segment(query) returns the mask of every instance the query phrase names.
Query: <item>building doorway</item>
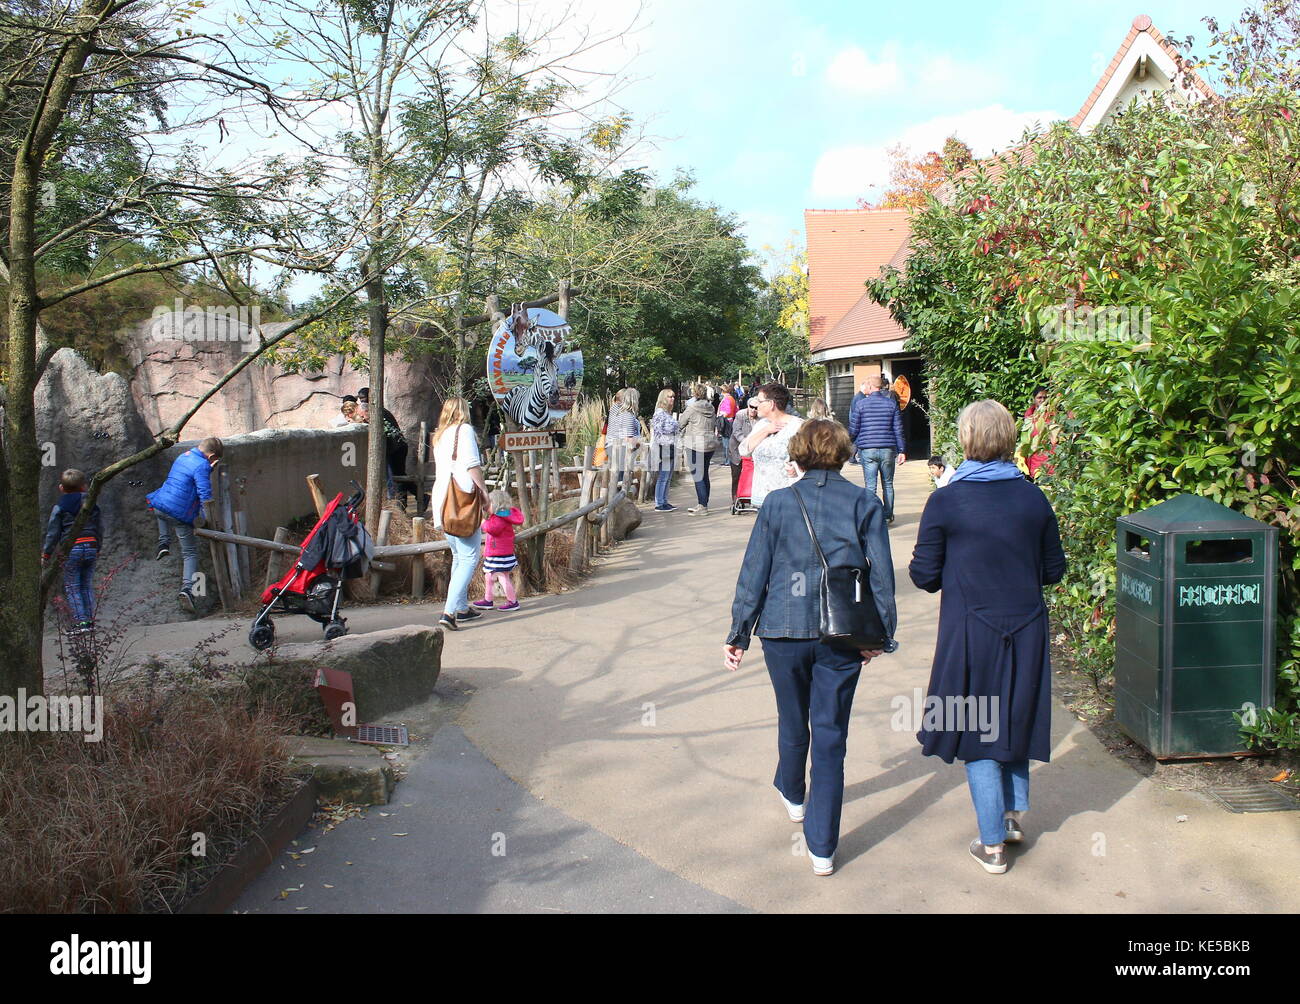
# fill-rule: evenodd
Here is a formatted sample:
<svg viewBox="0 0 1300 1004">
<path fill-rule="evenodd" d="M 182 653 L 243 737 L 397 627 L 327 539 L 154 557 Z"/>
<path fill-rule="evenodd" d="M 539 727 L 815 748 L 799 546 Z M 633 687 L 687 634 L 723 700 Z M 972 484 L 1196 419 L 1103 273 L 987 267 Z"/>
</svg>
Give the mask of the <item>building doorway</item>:
<svg viewBox="0 0 1300 1004">
<path fill-rule="evenodd" d="M 918 357 L 903 359 L 893 359 L 888 362 L 893 377 L 904 376 L 910 385 L 912 394 L 912 401 L 902 414 L 904 440 L 907 446 L 906 453 L 909 460 L 926 460 L 931 454 L 931 429 L 929 415 L 930 404 L 927 393 L 925 360 Z"/>
</svg>

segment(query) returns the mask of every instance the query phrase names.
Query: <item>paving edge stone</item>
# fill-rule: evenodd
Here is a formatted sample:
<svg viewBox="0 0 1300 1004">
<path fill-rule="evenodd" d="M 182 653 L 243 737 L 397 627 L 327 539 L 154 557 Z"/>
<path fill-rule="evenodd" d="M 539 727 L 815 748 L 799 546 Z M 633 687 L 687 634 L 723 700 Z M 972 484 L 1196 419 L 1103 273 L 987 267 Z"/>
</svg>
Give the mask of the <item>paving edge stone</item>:
<svg viewBox="0 0 1300 1004">
<path fill-rule="evenodd" d="M 307 826 L 316 807 L 317 797 L 316 782 L 308 775 L 294 796 L 244 843 L 231 859 L 197 892 L 186 900 L 179 914 L 222 914 L 230 910 L 248 886 L 268 867 L 293 838 Z"/>
</svg>

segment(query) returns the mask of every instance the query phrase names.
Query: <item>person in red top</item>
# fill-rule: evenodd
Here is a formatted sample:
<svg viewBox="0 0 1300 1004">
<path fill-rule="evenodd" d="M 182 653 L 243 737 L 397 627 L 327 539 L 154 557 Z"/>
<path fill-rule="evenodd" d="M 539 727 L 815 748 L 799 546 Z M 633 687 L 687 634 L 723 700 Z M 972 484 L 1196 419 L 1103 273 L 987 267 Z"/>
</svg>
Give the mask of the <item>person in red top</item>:
<svg viewBox="0 0 1300 1004">
<path fill-rule="evenodd" d="M 1052 425 L 1055 416 L 1048 406 L 1049 392 L 1047 386 L 1040 386 L 1035 389 L 1032 405 L 1024 412 L 1024 418 L 1030 434 L 1030 448 L 1037 451 L 1028 456 L 1026 463 L 1030 479 L 1035 481 L 1041 469 L 1045 475 L 1051 476 L 1055 472 L 1050 460 L 1056 444 L 1056 431 Z"/>
<path fill-rule="evenodd" d="M 515 527 L 523 524 L 523 514 L 514 506 L 509 491 L 497 490 L 489 494 L 489 507 L 492 514 L 483 521 L 485 586 L 483 599 L 474 602 L 472 606 L 482 609 L 494 608 L 493 578 L 499 581 L 507 602 L 495 608 L 501 611 L 517 610 L 519 605 L 511 574 L 518 564 L 515 554 Z"/>
</svg>

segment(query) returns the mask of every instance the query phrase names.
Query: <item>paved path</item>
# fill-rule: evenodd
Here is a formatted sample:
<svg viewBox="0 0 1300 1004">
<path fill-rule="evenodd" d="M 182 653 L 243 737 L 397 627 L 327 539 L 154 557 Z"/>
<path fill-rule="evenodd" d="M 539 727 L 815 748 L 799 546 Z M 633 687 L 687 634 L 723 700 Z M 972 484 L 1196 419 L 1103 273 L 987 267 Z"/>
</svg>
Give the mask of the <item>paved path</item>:
<svg viewBox="0 0 1300 1004">
<path fill-rule="evenodd" d="M 735 676 L 722 669 L 721 656 L 734 583 L 753 518 L 719 512 L 703 518 L 646 511 L 643 525 L 577 592 L 531 600 L 515 615 L 493 615 L 447 637 L 439 692 L 464 695 L 396 795 L 396 815 L 347 821 L 328 834 L 303 838 L 318 847 L 310 865 L 271 871 L 245 895 L 239 909 L 534 910 L 707 910 L 927 912 L 1268 912 L 1300 909 L 1300 877 L 1282 865 L 1300 853 L 1300 814 L 1231 815 L 1196 793 L 1165 790 L 1114 758 L 1059 704 L 1053 710 L 1053 762 L 1034 765 L 1027 838 L 1004 876 L 985 875 L 965 853 L 976 826 L 961 767 L 922 757 L 911 730 L 891 728 L 892 701 L 926 685 L 935 635 L 938 598 L 913 589 L 905 573 L 929 483 L 922 463 L 900 469 L 898 519 L 891 531 L 900 610 L 900 652 L 873 662 L 859 684 L 849 737 L 841 843 L 834 877 L 814 878 L 770 783 L 775 759 L 775 706 L 757 645 Z M 349 612 L 354 631 L 433 620 L 434 606 L 394 607 Z M 273 906 L 269 901 L 296 871 L 310 887 Z M 488 848 L 495 834 L 504 834 L 506 855 L 494 860 Z M 674 502 L 688 505 L 689 483 L 673 489 Z M 712 477 L 725 494 L 724 471 Z"/>
</svg>

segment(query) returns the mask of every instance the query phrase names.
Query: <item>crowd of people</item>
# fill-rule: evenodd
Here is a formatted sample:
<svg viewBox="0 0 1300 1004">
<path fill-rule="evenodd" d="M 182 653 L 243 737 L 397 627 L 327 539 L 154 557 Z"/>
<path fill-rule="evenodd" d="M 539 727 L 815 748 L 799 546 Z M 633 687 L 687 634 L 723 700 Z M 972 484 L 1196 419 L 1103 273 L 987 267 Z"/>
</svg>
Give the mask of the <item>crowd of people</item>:
<svg viewBox="0 0 1300 1004">
<path fill-rule="evenodd" d="M 758 513 L 739 574 L 724 652 L 725 668 L 737 671 L 755 636 L 761 643 L 778 710 L 776 787 L 789 820 L 801 823 L 815 875 L 831 875 L 839 837 L 848 724 L 859 674 L 871 661 L 897 649 L 898 620 L 888 526 L 894 522 L 893 471 L 906 460 L 898 405 L 884 377 L 853 401 L 846 429 L 820 400 L 811 404 L 806 418 L 792 412 L 790 391 L 779 383 L 721 388 L 697 382 L 680 408 L 672 389 L 659 392 L 649 424 L 658 511 L 673 510 L 667 493 L 679 450 L 684 451 L 695 488 L 694 515 L 707 515 L 712 495 L 709 472 L 715 453 L 731 467 L 733 499 L 745 493 Z M 964 458 L 954 470 L 937 454 L 927 461 L 937 489 L 926 502 L 908 572 L 917 589 L 942 593 L 937 638 L 926 700 L 942 711 L 921 721 L 916 735 L 924 754 L 964 762 L 978 831 L 967 852 L 989 874 L 1007 871 L 1007 845 L 1023 841 L 1029 801 L 1029 761 L 1048 761 L 1051 746 L 1049 626 L 1042 588 L 1062 580 L 1066 566 L 1054 512 L 1032 477 L 1050 465 L 1053 447 L 1046 389 L 1040 387 L 1023 419 L 1031 425 L 1030 478 L 1013 462 L 1020 434 L 1015 418 L 996 400 L 975 401 L 960 413 L 957 430 Z M 487 489 L 479 445 L 466 399 L 452 396 L 442 406 L 432 445 L 435 475 L 428 513 L 449 542 L 453 564 L 439 626 L 453 631 L 489 610 L 517 611 L 515 533 L 524 520 L 508 491 Z M 180 606 L 194 613 L 198 553 L 194 524 L 212 493 L 212 472 L 225 454 L 222 440 L 210 436 L 175 459 L 162 486 L 144 497 L 157 523 L 159 562 L 178 540 L 182 556 Z M 97 506 L 71 542 L 63 567 L 65 593 L 75 632 L 94 629 L 94 568 L 106 529 Z M 45 561 L 55 555 L 80 514 L 89 482 L 82 470 L 63 470 L 41 549 Z M 620 390 L 609 415 L 606 444 L 615 464 L 641 443 L 638 391 Z M 857 609 L 869 602 L 882 632 L 875 648 L 850 647 L 829 625 L 829 609 Z M 474 523 L 459 535 L 443 522 L 450 494 L 476 503 Z M 831 596 L 832 569 L 857 570 L 854 596 Z M 364 422 L 369 403 L 364 391 L 343 401 L 342 415 Z M 388 443 L 389 469 L 401 470 L 406 445 L 387 412 L 395 433 Z M 485 597 L 470 604 L 468 586 L 482 562 Z M 840 473 L 854 458 L 863 469 L 865 491 Z"/>
</svg>

